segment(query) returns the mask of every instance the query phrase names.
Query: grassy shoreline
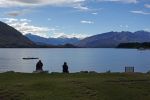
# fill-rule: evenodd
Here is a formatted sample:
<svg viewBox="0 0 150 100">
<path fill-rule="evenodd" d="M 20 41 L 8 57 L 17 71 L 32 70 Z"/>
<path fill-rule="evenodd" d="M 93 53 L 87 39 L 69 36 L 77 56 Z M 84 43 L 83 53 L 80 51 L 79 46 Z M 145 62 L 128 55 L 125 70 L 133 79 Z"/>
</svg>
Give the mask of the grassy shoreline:
<svg viewBox="0 0 150 100">
<path fill-rule="evenodd" d="M 63 74 L 55 73 L 51 74 L 41 73 L 14 73 L 9 72 L 5 73 L 0 73 L 0 100 L 150 100 L 150 74 L 145 74 L 135 73 L 131 74 L 121 73 L 108 73 L 110 74 L 102 73 L 81 73 Z"/>
</svg>

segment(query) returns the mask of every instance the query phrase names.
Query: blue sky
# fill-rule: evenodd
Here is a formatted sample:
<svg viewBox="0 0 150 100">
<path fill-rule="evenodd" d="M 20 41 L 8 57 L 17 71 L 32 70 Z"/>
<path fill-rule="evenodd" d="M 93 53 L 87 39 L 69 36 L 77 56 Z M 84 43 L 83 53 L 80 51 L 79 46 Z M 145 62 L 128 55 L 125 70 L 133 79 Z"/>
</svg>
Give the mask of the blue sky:
<svg viewBox="0 0 150 100">
<path fill-rule="evenodd" d="M 0 20 L 14 27 L 20 31 L 24 34 L 30 33 L 46 37 L 57 37 L 61 36 L 74 37 L 78 37 L 82 38 L 87 36 L 92 35 L 98 34 L 111 31 L 130 31 L 135 32 L 133 31 L 143 30 L 150 31 L 150 0 L 0 0 Z"/>
</svg>

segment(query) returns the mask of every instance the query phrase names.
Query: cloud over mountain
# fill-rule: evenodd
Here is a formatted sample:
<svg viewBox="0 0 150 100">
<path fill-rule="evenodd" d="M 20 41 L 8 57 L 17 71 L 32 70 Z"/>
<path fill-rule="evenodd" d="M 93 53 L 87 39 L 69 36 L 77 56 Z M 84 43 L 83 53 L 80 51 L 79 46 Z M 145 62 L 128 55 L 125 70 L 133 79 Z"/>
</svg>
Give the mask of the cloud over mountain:
<svg viewBox="0 0 150 100">
<path fill-rule="evenodd" d="M 63 32 L 59 32 L 56 30 L 60 30 L 54 27 L 55 28 L 53 28 L 38 26 L 32 25 L 31 23 L 32 21 L 27 19 L 23 19 L 9 18 L 0 18 L 0 20 L 4 21 L 4 22 L 20 31 L 21 33 L 25 34 L 32 33 L 32 34 L 40 36 L 50 38 L 48 37 L 56 38 L 61 37 L 74 38 L 72 37 L 80 38 L 84 38 L 88 36 L 90 36 L 86 34 L 74 33 L 66 34 Z"/>
<path fill-rule="evenodd" d="M 42 35 L 44 37 L 46 37 L 48 32 L 51 30 L 55 30 L 53 29 L 51 29 L 47 27 L 43 27 L 35 26 L 30 24 L 31 20 L 26 19 L 22 19 L 8 18 L 1 18 L 2 20 L 11 26 L 15 28 L 24 34 L 31 33 L 33 33 L 41 36 Z"/>
</svg>

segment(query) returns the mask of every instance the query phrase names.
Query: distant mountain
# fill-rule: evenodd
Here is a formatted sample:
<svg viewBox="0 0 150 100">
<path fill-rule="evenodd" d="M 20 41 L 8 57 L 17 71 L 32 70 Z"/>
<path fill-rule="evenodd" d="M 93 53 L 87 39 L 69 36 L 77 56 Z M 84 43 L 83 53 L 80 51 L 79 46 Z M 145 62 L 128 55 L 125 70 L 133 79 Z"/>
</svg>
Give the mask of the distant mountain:
<svg viewBox="0 0 150 100">
<path fill-rule="evenodd" d="M 76 42 L 76 46 L 83 47 L 100 48 L 107 48 L 116 47 L 121 43 L 140 42 L 138 43 L 146 42 L 150 42 L 150 32 L 143 31 L 139 31 L 132 33 L 133 32 L 123 31 L 121 32 L 110 32 L 96 35 L 89 37 L 86 38 L 77 43 Z"/>
<path fill-rule="evenodd" d="M 70 44 L 74 44 L 80 41 L 80 39 L 76 38 L 68 38 L 64 37 L 56 38 L 46 38 L 31 34 L 26 34 L 25 36 L 27 37 L 34 42 L 38 44 L 42 44 L 53 45 L 59 45 Z"/>
<path fill-rule="evenodd" d="M 0 48 L 11 48 L 26 47 L 34 47 L 36 46 L 34 42 L 30 41 L 27 37 L 24 36 L 18 31 L 14 28 L 10 26 L 5 23 L 0 21 Z"/>
</svg>

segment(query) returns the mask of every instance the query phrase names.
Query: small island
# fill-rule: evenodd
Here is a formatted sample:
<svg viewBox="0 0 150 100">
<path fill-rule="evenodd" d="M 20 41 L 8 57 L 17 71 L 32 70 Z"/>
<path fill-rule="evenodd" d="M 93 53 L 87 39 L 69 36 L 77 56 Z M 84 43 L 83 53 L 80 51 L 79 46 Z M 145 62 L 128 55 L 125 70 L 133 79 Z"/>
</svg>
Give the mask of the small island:
<svg viewBox="0 0 150 100">
<path fill-rule="evenodd" d="M 133 48 L 141 50 L 148 49 L 150 49 L 150 42 L 139 43 L 137 42 L 133 42 L 131 43 L 121 43 L 116 47 L 119 48 Z"/>
</svg>

